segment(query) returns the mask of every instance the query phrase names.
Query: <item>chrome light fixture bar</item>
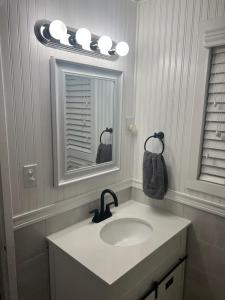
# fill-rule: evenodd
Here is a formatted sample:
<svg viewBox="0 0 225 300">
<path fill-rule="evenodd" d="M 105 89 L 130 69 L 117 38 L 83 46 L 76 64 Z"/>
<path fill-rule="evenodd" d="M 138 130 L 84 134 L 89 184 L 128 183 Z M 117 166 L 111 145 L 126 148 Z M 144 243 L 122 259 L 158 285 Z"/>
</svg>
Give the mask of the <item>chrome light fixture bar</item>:
<svg viewBox="0 0 225 300">
<path fill-rule="evenodd" d="M 127 43 L 122 41 L 117 44 L 113 41 L 107 36 L 102 36 L 100 37 L 94 34 L 92 34 L 85 28 L 76 29 L 66 26 L 62 21 L 56 20 L 52 21 L 46 20 L 40 20 L 35 23 L 34 30 L 37 39 L 44 45 L 48 47 L 60 49 L 71 52 L 73 52 L 89 56 L 96 57 L 112 61 L 117 60 L 119 56 L 123 56 L 127 55 L 129 51 L 129 47 Z"/>
</svg>

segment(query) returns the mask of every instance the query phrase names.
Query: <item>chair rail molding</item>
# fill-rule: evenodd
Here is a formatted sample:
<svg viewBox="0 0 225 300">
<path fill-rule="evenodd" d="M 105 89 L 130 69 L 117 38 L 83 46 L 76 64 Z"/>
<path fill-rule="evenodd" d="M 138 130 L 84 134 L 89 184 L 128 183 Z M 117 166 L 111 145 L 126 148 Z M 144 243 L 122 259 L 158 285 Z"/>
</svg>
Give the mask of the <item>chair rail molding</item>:
<svg viewBox="0 0 225 300">
<path fill-rule="evenodd" d="M 14 231 L 21 228 L 57 215 L 86 204 L 98 199 L 102 189 L 97 190 L 86 193 L 80 195 L 63 201 L 57 202 L 51 205 L 45 206 L 13 217 L 14 227 Z M 164 199 L 166 199 L 189 206 L 223 217 L 225 217 L 225 205 L 220 203 L 216 203 L 205 199 L 188 194 L 169 189 Z M 113 184 L 108 187 L 118 192 L 127 188 L 134 188 L 142 190 L 142 181 L 137 179 L 128 179 L 119 183 Z"/>
<path fill-rule="evenodd" d="M 185 193 L 169 189 L 165 197 L 165 199 L 167 199 L 184 205 L 193 207 L 222 217 L 225 217 L 225 204 L 217 203 L 198 197 Z M 135 188 L 142 190 L 142 181 L 135 178 L 132 182 L 132 187 Z"/>
<path fill-rule="evenodd" d="M 100 196 L 103 187 L 100 189 L 91 191 L 91 192 L 81 194 L 75 197 L 70 198 L 66 200 L 54 203 L 54 204 L 42 207 L 13 217 L 14 226 L 14 230 L 16 230 L 29 225 L 65 212 L 70 210 L 97 200 Z M 109 185 L 108 188 L 112 189 L 116 192 L 126 189 L 131 187 L 132 180 L 127 179 L 118 183 Z"/>
</svg>

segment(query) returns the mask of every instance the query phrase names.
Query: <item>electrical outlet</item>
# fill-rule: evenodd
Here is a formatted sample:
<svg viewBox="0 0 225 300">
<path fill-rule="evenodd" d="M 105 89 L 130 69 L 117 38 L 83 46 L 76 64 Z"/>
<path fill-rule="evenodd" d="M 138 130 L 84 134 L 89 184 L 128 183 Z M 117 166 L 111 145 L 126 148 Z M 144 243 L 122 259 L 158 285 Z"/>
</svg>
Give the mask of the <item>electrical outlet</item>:
<svg viewBox="0 0 225 300">
<path fill-rule="evenodd" d="M 24 186 L 25 188 L 29 188 L 36 187 L 37 185 L 37 164 L 33 164 L 31 165 L 27 165 L 23 167 L 23 174 Z"/>
</svg>

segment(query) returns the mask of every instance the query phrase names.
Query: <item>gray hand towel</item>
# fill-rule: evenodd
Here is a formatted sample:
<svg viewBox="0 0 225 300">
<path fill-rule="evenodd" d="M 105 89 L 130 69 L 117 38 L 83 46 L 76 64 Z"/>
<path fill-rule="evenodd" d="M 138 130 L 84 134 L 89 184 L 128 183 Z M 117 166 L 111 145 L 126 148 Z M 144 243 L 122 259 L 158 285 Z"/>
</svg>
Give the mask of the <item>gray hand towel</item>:
<svg viewBox="0 0 225 300">
<path fill-rule="evenodd" d="M 100 164 L 106 162 L 112 161 L 112 145 L 110 144 L 106 144 L 100 143 L 98 147 L 96 159 L 96 164 Z"/>
<path fill-rule="evenodd" d="M 148 152 L 150 151 L 146 151 L 144 152 L 143 163 L 143 190 L 146 195 L 152 198 L 159 199 L 163 199 L 166 192 L 167 192 L 168 186 L 168 179 L 166 167 L 164 159 L 162 155 L 163 154 L 159 154 Z"/>
</svg>

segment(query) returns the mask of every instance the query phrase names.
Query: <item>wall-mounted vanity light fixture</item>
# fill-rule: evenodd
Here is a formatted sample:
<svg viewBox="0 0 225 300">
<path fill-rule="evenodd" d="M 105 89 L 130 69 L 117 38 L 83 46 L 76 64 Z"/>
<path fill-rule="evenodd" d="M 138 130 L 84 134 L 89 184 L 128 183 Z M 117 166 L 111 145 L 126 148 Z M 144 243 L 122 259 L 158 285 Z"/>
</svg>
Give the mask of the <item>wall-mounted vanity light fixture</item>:
<svg viewBox="0 0 225 300">
<path fill-rule="evenodd" d="M 120 56 L 126 56 L 129 51 L 129 45 L 123 41 L 116 43 L 108 36 L 104 35 L 100 37 L 96 35 L 91 34 L 89 30 L 85 28 L 81 28 L 77 30 L 66 26 L 63 22 L 59 20 L 55 20 L 51 22 L 47 20 L 40 20 L 35 23 L 34 30 L 36 36 L 39 41 L 46 46 L 60 49 L 68 51 L 101 58 L 109 60 L 116 60 Z"/>
</svg>

